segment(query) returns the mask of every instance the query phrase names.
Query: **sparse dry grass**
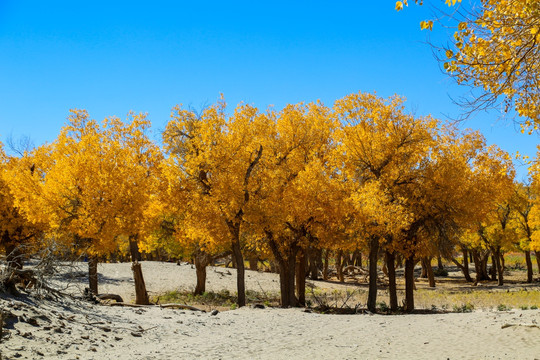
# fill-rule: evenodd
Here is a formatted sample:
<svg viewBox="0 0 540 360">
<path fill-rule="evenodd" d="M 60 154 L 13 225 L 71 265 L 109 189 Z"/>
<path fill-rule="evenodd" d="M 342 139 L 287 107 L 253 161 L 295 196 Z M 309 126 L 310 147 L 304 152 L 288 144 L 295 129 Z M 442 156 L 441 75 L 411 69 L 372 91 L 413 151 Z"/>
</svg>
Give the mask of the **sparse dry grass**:
<svg viewBox="0 0 540 360">
<path fill-rule="evenodd" d="M 478 310 L 491 310 L 496 309 L 501 305 L 514 309 L 521 308 L 528 308 L 540 307 L 540 291 L 536 290 L 526 290 L 522 289 L 518 290 L 461 290 L 463 291 L 429 290 L 421 289 L 415 292 L 415 303 L 418 308 L 430 309 L 434 307 L 440 309 L 451 310 L 464 305 L 471 305 Z"/>
<path fill-rule="evenodd" d="M 540 308 L 540 282 L 537 278 L 532 284 L 526 284 L 526 273 L 517 266 L 517 270 L 505 271 L 505 286 L 498 287 L 496 281 L 488 281 L 475 285 L 464 280 L 462 274 L 454 267 L 447 266 L 450 276 L 436 277 L 436 288 L 429 288 L 427 279 L 416 278 L 415 308 L 421 310 L 436 310 L 460 312 L 466 312 L 476 310 L 499 310 Z M 361 279 L 347 278 L 348 281 L 336 289 L 336 278 L 331 283 L 323 282 L 313 282 L 308 280 L 306 292 L 306 302 L 308 307 L 328 309 L 340 309 L 350 313 L 354 313 L 366 308 L 368 291 L 367 284 Z M 234 308 L 236 300 L 236 293 L 232 292 L 222 291 L 218 293 L 206 293 L 201 296 L 194 296 L 187 292 L 177 292 L 165 294 L 159 297 L 159 302 L 179 302 L 204 308 L 216 308 L 223 310 Z M 269 306 L 279 306 L 279 295 L 253 291 L 248 291 L 247 296 L 248 304 L 260 303 Z M 382 312 L 386 312 L 389 301 L 387 288 L 382 282 L 379 287 L 378 302 L 378 307 Z M 404 298 L 404 283 L 402 274 L 398 272 L 397 286 L 398 290 L 398 302 L 401 306 Z M 517 264 L 525 258 L 517 253 L 514 258 L 507 258 Z"/>
</svg>

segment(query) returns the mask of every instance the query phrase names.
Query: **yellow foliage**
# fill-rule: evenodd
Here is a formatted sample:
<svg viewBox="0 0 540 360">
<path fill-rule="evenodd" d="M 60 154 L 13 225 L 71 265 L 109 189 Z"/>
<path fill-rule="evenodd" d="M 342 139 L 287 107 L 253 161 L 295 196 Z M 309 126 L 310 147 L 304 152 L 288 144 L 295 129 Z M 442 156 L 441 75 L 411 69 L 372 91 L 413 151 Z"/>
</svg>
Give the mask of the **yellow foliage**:
<svg viewBox="0 0 540 360">
<path fill-rule="evenodd" d="M 129 122 L 125 123 L 117 118 L 109 118 L 100 123 L 89 119 L 87 112 L 83 110 L 72 110 L 67 124 L 52 144 L 42 146 L 26 156 L 11 178 L 13 183 L 18 205 L 32 222 L 49 224 L 51 231 L 80 248 L 94 254 L 105 254 L 116 249 L 116 242 L 120 235 L 138 235 L 142 222 L 142 214 L 152 190 L 155 173 L 160 154 L 159 148 L 148 139 L 146 132 L 150 125 L 143 114 L 130 114 Z M 33 171 L 27 171 L 32 163 Z"/>
</svg>

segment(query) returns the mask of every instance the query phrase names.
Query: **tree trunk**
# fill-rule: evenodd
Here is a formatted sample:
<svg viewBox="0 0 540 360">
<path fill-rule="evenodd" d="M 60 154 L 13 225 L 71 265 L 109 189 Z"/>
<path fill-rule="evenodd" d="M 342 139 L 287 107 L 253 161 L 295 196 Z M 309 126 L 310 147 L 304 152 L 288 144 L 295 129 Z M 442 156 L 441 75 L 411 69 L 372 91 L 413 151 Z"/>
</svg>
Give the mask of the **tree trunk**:
<svg viewBox="0 0 540 360">
<path fill-rule="evenodd" d="M 377 263 L 379 248 L 379 242 L 377 237 L 372 236 L 370 241 L 369 258 L 369 285 L 367 306 L 368 310 L 372 312 L 376 312 L 377 288 Z"/>
<path fill-rule="evenodd" d="M 403 266 L 403 257 L 402 255 L 398 253 L 398 254 L 394 255 L 396 256 L 396 268 L 402 268 Z"/>
<path fill-rule="evenodd" d="M 239 235 L 232 243 L 232 247 L 233 259 L 235 260 L 237 272 L 237 291 L 238 299 L 237 303 L 238 307 L 242 307 L 246 305 L 245 286 L 245 271 L 244 262 L 239 240 Z"/>
<path fill-rule="evenodd" d="M 462 271 L 467 282 L 473 282 L 469 272 L 468 260 L 467 251 L 463 249 L 463 264 L 460 264 L 459 261 L 454 258 L 451 259 L 454 264 Z"/>
<path fill-rule="evenodd" d="M 285 308 L 297 306 L 297 300 L 295 296 L 295 269 L 296 265 L 295 256 L 290 256 L 288 259 L 282 258 L 277 262 L 280 266 L 280 287 L 281 307 Z"/>
<path fill-rule="evenodd" d="M 361 268 L 362 268 L 362 254 L 361 252 L 357 250 L 356 262 L 355 265 Z"/>
<path fill-rule="evenodd" d="M 258 269 L 258 257 L 254 256 L 250 256 L 248 260 L 249 262 L 249 269 L 253 271 L 257 271 Z"/>
<path fill-rule="evenodd" d="M 525 251 L 525 255 L 527 270 L 527 283 L 532 283 L 533 281 L 533 270 L 531 258 L 531 254 L 529 250 L 527 251 Z"/>
<path fill-rule="evenodd" d="M 194 295 L 201 295 L 205 292 L 206 278 L 207 274 L 206 269 L 210 260 L 209 256 L 203 253 L 195 254 L 195 263 L 197 283 L 194 291 Z"/>
<path fill-rule="evenodd" d="M 146 290 L 145 282 L 143 277 L 142 268 L 141 264 L 136 261 L 132 263 L 131 268 L 133 272 L 135 287 L 136 298 L 135 303 L 139 305 L 146 305 L 150 304 L 148 294 Z"/>
<path fill-rule="evenodd" d="M 414 290 L 415 286 L 414 281 L 414 273 L 415 261 L 413 257 L 410 257 L 405 260 L 405 312 L 412 312 L 414 309 Z"/>
<path fill-rule="evenodd" d="M 88 259 L 88 267 L 89 281 L 89 285 L 90 291 L 95 295 L 99 294 L 98 293 L 98 273 L 97 271 L 98 261 L 97 257 L 93 256 L 89 256 Z"/>
<path fill-rule="evenodd" d="M 469 258 L 468 251 L 465 249 L 463 249 L 463 268 L 462 270 L 463 272 L 467 282 L 472 282 L 472 279 L 470 275 L 469 268 Z"/>
<path fill-rule="evenodd" d="M 386 258 L 386 262 L 388 271 L 389 285 L 389 297 L 390 309 L 393 311 L 397 311 L 398 306 L 397 291 L 396 281 L 395 262 L 395 254 L 388 251 L 385 252 Z"/>
<path fill-rule="evenodd" d="M 442 271 L 443 269 L 444 271 L 444 266 L 443 264 L 441 255 L 439 254 L 437 258 L 438 268 L 438 270 Z"/>
<path fill-rule="evenodd" d="M 537 263 L 538 271 L 540 275 L 540 251 L 535 251 L 535 256 Z"/>
<path fill-rule="evenodd" d="M 343 265 L 344 261 L 343 256 L 343 251 L 341 250 L 340 249 L 337 253 L 335 260 L 335 264 L 337 273 L 338 280 L 342 283 L 344 282 Z"/>
<path fill-rule="evenodd" d="M 304 250 L 300 250 L 297 261 L 296 268 L 296 290 L 298 301 L 298 305 L 305 306 L 306 302 L 305 299 L 306 277 L 306 262 L 307 258 Z"/>
<path fill-rule="evenodd" d="M 489 252 L 486 252 L 482 257 L 477 250 L 472 250 L 471 253 L 474 259 L 475 268 L 476 274 L 476 281 L 477 283 L 481 281 L 487 280 L 491 280 L 487 271 L 487 260 L 489 257 Z"/>
<path fill-rule="evenodd" d="M 269 259 L 269 264 L 270 270 L 272 273 L 279 274 L 280 272 L 279 265 L 276 260 L 271 259 L 270 261 Z"/>
<path fill-rule="evenodd" d="M 490 270 L 491 276 L 491 280 L 496 281 L 497 279 L 497 274 L 498 270 L 497 261 L 495 257 L 495 255 L 494 253 L 491 257 L 492 266 Z"/>
<path fill-rule="evenodd" d="M 289 257 L 286 261 L 286 265 L 284 270 L 285 282 L 285 297 L 282 296 L 282 307 L 296 307 L 298 304 L 297 299 L 295 295 L 295 278 L 296 258 L 296 254 Z"/>
<path fill-rule="evenodd" d="M 434 287 L 436 286 L 435 281 L 433 269 L 431 265 L 431 258 L 427 257 L 423 259 L 425 266 L 429 283 L 429 287 L 435 288 Z"/>
<path fill-rule="evenodd" d="M 315 262 L 318 269 L 321 273 L 324 267 L 323 254 L 323 250 L 319 248 L 318 248 L 316 249 L 315 250 Z"/>
<path fill-rule="evenodd" d="M 330 252 L 327 248 L 325 251 L 325 252 L 323 268 L 323 280 L 328 280 L 328 276 L 329 258 Z"/>
<path fill-rule="evenodd" d="M 138 241 L 138 237 L 136 236 L 130 236 L 129 239 L 129 244 L 131 259 L 132 262 L 137 262 L 141 261 L 141 255 L 139 250 Z"/>
<path fill-rule="evenodd" d="M 283 255 L 280 250 L 279 247 L 273 238 L 271 233 L 267 233 L 268 244 L 279 266 L 281 306 L 285 308 L 297 306 L 297 300 L 295 296 L 295 286 L 296 264 L 296 259 L 299 248 L 293 244 L 287 249 L 287 254 Z"/>
<path fill-rule="evenodd" d="M 504 282 L 503 279 L 503 273 L 504 271 L 503 266 L 501 262 L 501 251 L 500 247 L 496 247 L 494 255 L 496 268 L 498 275 L 498 286 L 502 286 Z"/>
<path fill-rule="evenodd" d="M 426 263 L 425 258 L 422 258 L 421 261 L 421 273 L 420 278 L 428 278 L 428 272 Z"/>
<path fill-rule="evenodd" d="M 317 260 L 318 250 L 313 248 L 309 248 L 308 256 L 309 260 L 309 272 L 311 280 L 318 280 L 318 274 L 319 270 L 317 264 Z"/>
</svg>

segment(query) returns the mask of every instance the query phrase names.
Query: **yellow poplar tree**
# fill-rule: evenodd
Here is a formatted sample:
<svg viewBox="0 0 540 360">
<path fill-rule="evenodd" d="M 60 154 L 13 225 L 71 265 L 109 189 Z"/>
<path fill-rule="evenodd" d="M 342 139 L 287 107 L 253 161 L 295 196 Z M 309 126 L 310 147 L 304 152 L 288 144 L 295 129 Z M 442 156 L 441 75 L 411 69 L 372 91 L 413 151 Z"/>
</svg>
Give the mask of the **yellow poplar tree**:
<svg viewBox="0 0 540 360">
<path fill-rule="evenodd" d="M 513 225 L 517 235 L 515 244 L 517 248 L 524 252 L 526 261 L 527 271 L 527 282 L 530 283 L 533 281 L 533 271 L 531 255 L 531 245 L 533 230 L 531 212 L 534 204 L 535 196 L 530 185 L 522 183 L 514 183 L 514 193 L 510 202 L 513 209 L 512 217 Z"/>
<path fill-rule="evenodd" d="M 261 160 L 261 175 L 257 180 L 257 191 L 250 219 L 254 233 L 268 246 L 279 266 L 281 291 L 281 306 L 285 307 L 305 304 L 305 261 L 307 252 L 310 246 L 316 246 L 324 239 L 315 231 L 323 226 L 332 226 L 329 221 L 334 221 L 336 209 L 340 204 L 340 196 L 330 178 L 336 172 L 331 161 L 333 142 L 333 133 L 337 127 L 336 120 L 329 109 L 320 103 L 288 105 L 279 112 L 270 111 L 267 115 L 273 127 L 266 140 L 265 147 L 266 151 Z"/>
<path fill-rule="evenodd" d="M 167 175 L 170 183 L 178 182 L 189 193 L 188 204 L 188 220 L 192 225 L 185 231 L 194 231 L 194 235 L 188 234 L 187 238 L 198 239 L 202 230 L 213 232 L 212 240 L 226 242 L 231 249 L 237 270 L 238 306 L 245 306 L 245 273 L 241 242 L 247 208 L 255 188 L 253 178 L 257 176 L 260 159 L 265 150 L 263 144 L 266 132 L 265 118 L 251 105 L 239 105 L 231 116 L 227 116 L 225 103 L 222 99 L 217 104 L 206 109 L 198 116 L 192 111 L 185 110 L 178 106 L 173 109 L 173 114 L 163 134 L 163 142 L 169 155 Z"/>
<path fill-rule="evenodd" d="M 21 159 L 7 156 L 3 149 L 3 145 L 0 141 L 0 246 L 4 249 L 6 256 L 6 262 L 9 267 L 22 268 L 23 264 L 23 257 L 28 251 L 31 246 L 37 242 L 39 236 L 45 229 L 44 223 L 38 223 L 34 224 L 28 221 L 24 215 L 19 211 L 12 193 L 10 174 L 12 170 Z M 29 167 L 25 170 L 29 173 L 33 170 Z"/>
<path fill-rule="evenodd" d="M 375 311 L 377 290 L 377 259 L 380 245 L 385 244 L 387 259 L 389 259 L 390 293 L 390 303 L 393 310 L 397 308 L 394 267 L 395 245 L 393 239 L 410 226 L 411 221 L 410 216 L 404 207 L 401 194 L 396 190 L 417 180 L 422 174 L 423 165 L 428 157 L 432 144 L 437 121 L 431 118 L 417 118 L 404 112 L 404 99 L 396 96 L 389 99 L 383 99 L 374 94 L 364 93 L 350 94 L 335 103 L 335 110 L 343 125 L 338 139 L 341 145 L 340 153 L 344 155 L 344 174 L 347 181 L 354 184 L 351 195 L 359 218 L 363 219 L 365 232 L 369 243 L 370 278 L 369 282 L 368 307 L 369 311 Z"/>
<path fill-rule="evenodd" d="M 85 110 L 72 110 L 69 120 L 53 143 L 39 148 L 25 160 L 27 164 L 21 167 L 12 179 L 15 184 L 17 203 L 31 221 L 48 223 L 52 232 L 69 243 L 78 251 L 89 254 L 89 278 L 91 291 L 97 294 L 97 258 L 115 250 L 120 235 L 132 236 L 138 232 L 137 223 L 140 221 L 147 197 L 151 190 L 150 184 L 154 160 L 157 150 L 149 141 L 144 133 L 149 124 L 144 115 L 130 115 L 131 119 L 127 125 L 116 118 L 105 119 L 101 124 L 90 118 Z M 25 170 L 30 162 L 35 168 L 31 173 Z"/>
</svg>

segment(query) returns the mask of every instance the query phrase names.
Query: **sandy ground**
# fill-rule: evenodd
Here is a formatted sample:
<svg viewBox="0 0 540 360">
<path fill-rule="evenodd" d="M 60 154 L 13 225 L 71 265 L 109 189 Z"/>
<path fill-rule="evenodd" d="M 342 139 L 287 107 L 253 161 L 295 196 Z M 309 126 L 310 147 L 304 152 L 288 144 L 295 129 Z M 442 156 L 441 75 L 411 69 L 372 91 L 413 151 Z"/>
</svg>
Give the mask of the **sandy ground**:
<svg viewBox="0 0 540 360">
<path fill-rule="evenodd" d="M 525 310 L 419 315 L 324 315 L 306 312 L 302 309 L 253 308 L 249 307 L 215 314 L 155 307 L 135 308 L 102 306 L 68 298 L 55 301 L 29 298 L 0 298 L 0 307 L 7 316 L 8 329 L 0 345 L 0 351 L 4 359 L 220 359 L 540 359 L 540 310 Z M 143 269 L 148 290 L 155 293 L 177 289 L 188 289 L 194 286 L 195 272 L 189 265 L 143 262 Z M 128 299 L 133 295 L 130 264 L 106 264 L 99 267 L 101 292 L 117 293 Z M 247 272 L 247 288 L 256 291 L 278 292 L 279 287 L 277 276 L 267 273 Z M 234 270 L 218 268 L 208 271 L 208 290 L 235 289 Z M 84 277 L 80 277 L 71 291 L 86 286 Z M 324 287 L 341 285 L 324 283 Z"/>
</svg>

